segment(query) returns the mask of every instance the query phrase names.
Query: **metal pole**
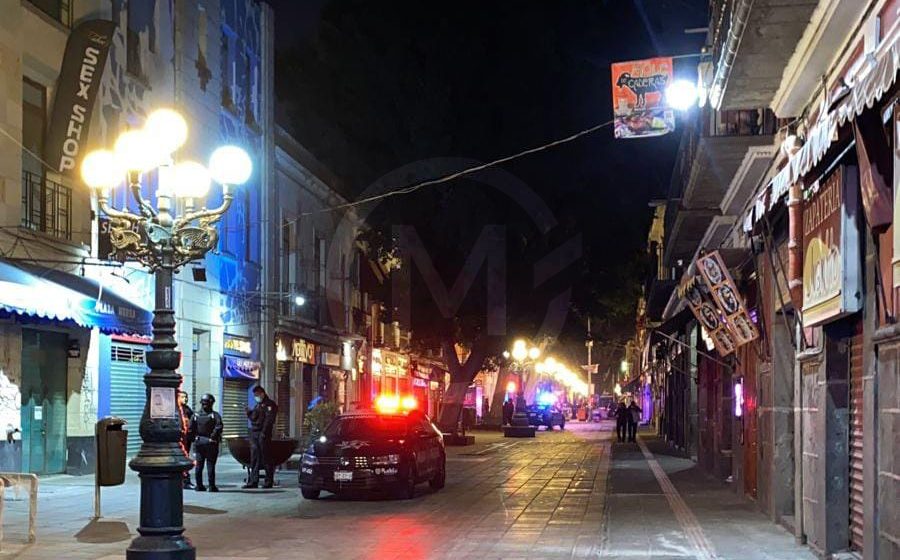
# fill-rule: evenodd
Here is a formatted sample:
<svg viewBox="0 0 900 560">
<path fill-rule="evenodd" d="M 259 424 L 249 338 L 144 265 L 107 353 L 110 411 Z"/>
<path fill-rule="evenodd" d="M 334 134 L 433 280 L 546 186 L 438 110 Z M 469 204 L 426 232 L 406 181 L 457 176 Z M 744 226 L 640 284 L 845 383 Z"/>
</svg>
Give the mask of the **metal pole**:
<svg viewBox="0 0 900 560">
<path fill-rule="evenodd" d="M 161 266 L 156 272 L 156 308 L 154 312 L 152 349 L 145 355 L 150 370 L 144 377 L 147 398 L 140 424 L 142 443 L 139 453 L 130 463 L 130 467 L 138 473 L 141 480 L 141 492 L 139 536 L 132 541 L 126 552 L 127 560 L 196 560 L 196 550 L 188 538 L 183 535 L 183 473 L 194 465 L 182 446 L 182 421 L 176 396 L 183 379 L 176 371 L 180 361 L 180 354 L 176 349 L 174 312 L 172 306 L 173 252 L 170 239 L 163 239 L 161 245 Z"/>
<path fill-rule="evenodd" d="M 94 519 L 101 519 L 101 491 L 99 479 L 100 456 L 99 447 L 99 430 L 97 424 L 95 424 L 95 478 L 94 501 Z"/>
</svg>

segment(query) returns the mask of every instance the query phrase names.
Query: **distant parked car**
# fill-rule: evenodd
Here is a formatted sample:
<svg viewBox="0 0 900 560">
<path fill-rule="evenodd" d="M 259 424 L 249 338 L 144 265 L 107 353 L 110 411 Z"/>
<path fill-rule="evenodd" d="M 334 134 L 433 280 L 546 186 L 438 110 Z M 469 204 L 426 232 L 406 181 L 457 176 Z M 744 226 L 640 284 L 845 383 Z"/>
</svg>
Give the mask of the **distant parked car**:
<svg viewBox="0 0 900 560">
<path fill-rule="evenodd" d="M 553 405 L 531 405 L 526 408 L 530 425 L 537 427 L 545 425 L 548 431 L 552 431 L 553 426 L 558 426 L 562 431 L 565 426 L 565 417 L 562 411 L 557 407 Z"/>
</svg>

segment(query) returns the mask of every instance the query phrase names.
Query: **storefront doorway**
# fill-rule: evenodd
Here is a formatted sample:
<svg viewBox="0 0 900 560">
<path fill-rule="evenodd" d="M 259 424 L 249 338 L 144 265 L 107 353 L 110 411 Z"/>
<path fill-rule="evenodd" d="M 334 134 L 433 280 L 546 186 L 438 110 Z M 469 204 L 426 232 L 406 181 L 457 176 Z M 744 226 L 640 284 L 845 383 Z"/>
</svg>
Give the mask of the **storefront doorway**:
<svg viewBox="0 0 900 560">
<path fill-rule="evenodd" d="M 66 463 L 66 421 L 67 349 L 68 335 L 61 333 L 22 329 L 22 435 L 23 471 L 39 474 L 65 473 Z"/>
</svg>

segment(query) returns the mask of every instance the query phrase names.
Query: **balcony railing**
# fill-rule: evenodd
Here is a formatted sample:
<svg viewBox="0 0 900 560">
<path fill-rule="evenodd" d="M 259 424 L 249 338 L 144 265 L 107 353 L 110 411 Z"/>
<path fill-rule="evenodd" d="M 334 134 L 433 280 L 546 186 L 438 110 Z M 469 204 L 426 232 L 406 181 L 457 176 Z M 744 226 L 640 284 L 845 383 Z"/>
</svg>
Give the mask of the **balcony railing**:
<svg viewBox="0 0 900 560">
<path fill-rule="evenodd" d="M 22 227 L 47 234 L 60 239 L 71 240 L 72 236 L 72 191 L 69 187 L 48 179 L 44 176 L 24 171 L 22 185 Z"/>
</svg>

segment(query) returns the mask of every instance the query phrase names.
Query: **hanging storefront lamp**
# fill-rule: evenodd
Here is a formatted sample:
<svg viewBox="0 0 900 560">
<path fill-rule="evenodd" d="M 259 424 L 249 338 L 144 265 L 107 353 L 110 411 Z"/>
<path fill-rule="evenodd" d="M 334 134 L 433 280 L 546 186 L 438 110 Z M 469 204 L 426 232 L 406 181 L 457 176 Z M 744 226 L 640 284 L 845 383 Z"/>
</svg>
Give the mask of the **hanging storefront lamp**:
<svg viewBox="0 0 900 560">
<path fill-rule="evenodd" d="M 110 219 L 110 237 L 115 253 L 129 260 L 138 261 L 155 274 L 155 305 L 151 350 L 146 353 L 146 362 L 150 370 L 144 377 L 146 402 L 140 424 L 142 443 L 139 453 L 129 464 L 141 479 L 139 536 L 132 541 L 126 552 L 127 559 L 160 558 L 194 559 L 195 548 L 184 535 L 182 474 L 194 465 L 182 446 L 182 422 L 176 396 L 183 379 L 177 371 L 180 361 L 175 334 L 175 320 L 173 306 L 173 274 L 186 264 L 204 257 L 218 242 L 217 223 L 229 208 L 233 199 L 231 187 L 245 183 L 252 173 L 252 161 L 244 150 L 234 146 L 219 147 L 212 154 L 208 168 L 194 161 L 174 162 L 172 154 L 186 142 L 189 127 L 181 115 L 168 108 L 151 113 L 142 129 L 127 131 L 119 136 L 112 150 L 96 150 L 84 158 L 81 170 L 83 181 L 96 192 L 99 210 Z M 110 201 L 111 191 L 124 183 L 133 200 L 135 207 L 115 208 Z M 202 204 L 213 180 L 222 185 L 222 203 L 210 209 Z M 148 197 L 153 195 L 145 181 L 152 170 L 158 171 L 154 205 Z M 176 200 L 181 201 L 182 213 L 177 212 Z"/>
</svg>

